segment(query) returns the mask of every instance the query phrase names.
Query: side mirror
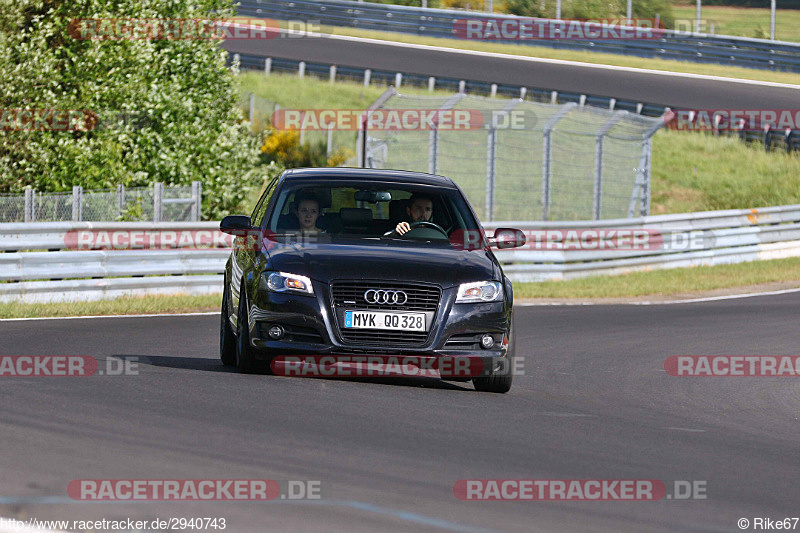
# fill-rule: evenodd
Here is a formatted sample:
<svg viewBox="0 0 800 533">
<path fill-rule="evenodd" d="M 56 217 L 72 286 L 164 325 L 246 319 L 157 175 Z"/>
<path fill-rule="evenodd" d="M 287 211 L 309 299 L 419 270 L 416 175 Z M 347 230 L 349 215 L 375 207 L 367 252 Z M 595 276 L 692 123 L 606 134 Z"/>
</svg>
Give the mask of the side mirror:
<svg viewBox="0 0 800 533">
<path fill-rule="evenodd" d="M 527 241 L 526 237 L 523 231 L 512 228 L 497 228 L 494 233 L 493 237 L 489 239 L 490 245 L 499 249 L 517 248 L 525 245 Z"/>
<path fill-rule="evenodd" d="M 243 236 L 252 229 L 250 217 L 241 215 L 231 215 L 223 218 L 220 224 L 220 231 L 227 234 L 235 236 Z"/>
</svg>

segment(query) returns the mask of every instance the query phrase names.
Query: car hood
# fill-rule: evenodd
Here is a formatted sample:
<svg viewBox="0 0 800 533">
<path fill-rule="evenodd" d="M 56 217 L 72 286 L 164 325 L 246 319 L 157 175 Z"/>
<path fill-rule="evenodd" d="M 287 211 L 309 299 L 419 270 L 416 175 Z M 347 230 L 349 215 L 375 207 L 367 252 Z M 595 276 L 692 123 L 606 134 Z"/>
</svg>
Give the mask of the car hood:
<svg viewBox="0 0 800 533">
<path fill-rule="evenodd" d="M 499 279 L 494 257 L 485 250 L 464 251 L 441 247 L 429 247 L 389 244 L 364 245 L 352 244 L 319 244 L 312 246 L 284 246 L 269 250 L 269 269 L 307 276 L 318 281 L 326 283 L 338 279 L 383 279 L 397 281 L 419 281 L 439 284 L 444 288 L 466 282 Z"/>
</svg>

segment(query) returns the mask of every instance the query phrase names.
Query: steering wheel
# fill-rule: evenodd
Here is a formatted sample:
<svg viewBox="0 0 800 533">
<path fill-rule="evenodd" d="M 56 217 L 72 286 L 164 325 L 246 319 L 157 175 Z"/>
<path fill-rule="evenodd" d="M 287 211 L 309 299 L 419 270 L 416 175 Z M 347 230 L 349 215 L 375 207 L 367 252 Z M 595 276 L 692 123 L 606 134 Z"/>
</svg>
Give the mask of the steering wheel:
<svg viewBox="0 0 800 533">
<path fill-rule="evenodd" d="M 419 221 L 410 224 L 410 228 L 409 232 L 416 228 L 427 228 L 434 229 L 440 232 L 447 238 L 449 238 L 448 232 L 440 226 L 432 222 L 426 221 Z"/>
</svg>

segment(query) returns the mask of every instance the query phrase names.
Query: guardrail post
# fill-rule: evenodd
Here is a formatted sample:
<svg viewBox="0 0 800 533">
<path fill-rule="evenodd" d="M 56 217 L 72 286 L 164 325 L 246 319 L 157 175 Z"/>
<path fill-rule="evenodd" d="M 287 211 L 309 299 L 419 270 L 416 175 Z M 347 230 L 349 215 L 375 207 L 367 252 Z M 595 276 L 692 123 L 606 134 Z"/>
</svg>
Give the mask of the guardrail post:
<svg viewBox="0 0 800 533">
<path fill-rule="evenodd" d="M 193 222 L 197 222 L 201 220 L 201 199 L 202 183 L 199 181 L 192 181 L 192 198 L 193 202 L 191 208 L 191 219 Z"/>
<path fill-rule="evenodd" d="M 428 78 L 428 90 L 429 92 L 433 92 L 434 91 L 436 78 L 432 76 Z"/>
<path fill-rule="evenodd" d="M 488 128 L 487 143 L 487 177 L 485 203 L 485 215 L 490 222 L 494 220 L 495 181 L 496 175 L 497 138 L 497 131 L 494 123 Z"/>
<path fill-rule="evenodd" d="M 402 81 L 402 73 L 399 73 L 399 72 L 395 74 L 395 85 L 394 85 L 396 89 L 399 89 L 401 85 Z"/>
<path fill-rule="evenodd" d="M 162 221 L 163 191 L 163 184 L 159 182 L 155 182 L 154 185 L 153 201 L 154 205 L 154 222 L 157 223 Z"/>
<path fill-rule="evenodd" d="M 331 84 L 335 83 L 337 69 L 336 65 L 331 65 L 329 71 L 329 81 Z"/>
<path fill-rule="evenodd" d="M 461 80 L 459 81 L 458 92 L 461 93 L 466 93 L 466 82 L 465 80 Z"/>
<path fill-rule="evenodd" d="M 524 100 L 527 94 L 527 89 L 526 87 L 522 87 L 520 90 L 520 94 L 519 98 L 522 100 Z"/>
<path fill-rule="evenodd" d="M 609 110 L 614 110 L 616 105 L 616 100 L 615 98 L 611 98 L 609 102 Z"/>
<path fill-rule="evenodd" d="M 364 72 L 364 87 L 368 87 L 370 85 L 371 73 L 371 69 L 366 69 Z"/>
<path fill-rule="evenodd" d="M 497 94 L 497 88 L 498 88 L 497 84 L 493 83 L 492 85 L 491 83 L 491 89 L 490 96 L 493 98 L 495 98 Z"/>
<path fill-rule="evenodd" d="M 82 204 L 83 188 L 80 186 L 73 186 L 72 199 L 72 221 L 77 222 L 82 221 Z"/>
<path fill-rule="evenodd" d="M 304 78 L 305 74 L 306 63 L 302 60 L 299 64 L 298 69 L 298 74 L 299 78 Z"/>
<path fill-rule="evenodd" d="M 29 223 L 34 221 L 35 217 L 35 211 L 34 207 L 35 201 L 35 190 L 29 187 L 25 189 L 24 200 L 24 222 Z"/>
<path fill-rule="evenodd" d="M 556 91 L 552 91 L 551 94 L 551 102 L 549 102 L 553 105 L 556 105 L 558 102 L 558 92 Z"/>
<path fill-rule="evenodd" d="M 271 74 L 272 64 L 272 58 L 267 58 L 265 59 L 265 63 L 264 70 L 265 76 L 269 76 Z"/>
<path fill-rule="evenodd" d="M 581 108 L 585 106 L 586 101 L 586 97 L 587 98 L 585 94 L 582 94 L 579 99 L 579 105 Z"/>
</svg>

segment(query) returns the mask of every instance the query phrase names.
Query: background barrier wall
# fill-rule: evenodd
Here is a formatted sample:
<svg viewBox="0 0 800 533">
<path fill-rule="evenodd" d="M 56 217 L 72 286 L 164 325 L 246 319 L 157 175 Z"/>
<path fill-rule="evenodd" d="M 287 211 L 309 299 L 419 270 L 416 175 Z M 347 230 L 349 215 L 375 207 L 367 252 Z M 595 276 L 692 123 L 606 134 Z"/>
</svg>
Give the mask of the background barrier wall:
<svg viewBox="0 0 800 533">
<path fill-rule="evenodd" d="M 223 246 L 217 223 L 83 223 L 0 224 L 0 301 L 36 302 L 90 300 L 130 295 L 185 293 L 204 294 L 221 292 L 224 266 L 231 249 Z M 650 269 L 722 264 L 800 256 L 800 204 L 764 208 L 650 216 L 633 219 L 569 222 L 545 222 L 513 221 L 486 223 L 484 227 L 491 234 L 497 227 L 516 227 L 527 231 L 560 230 L 566 235 L 568 230 L 605 229 L 643 229 L 661 234 L 665 239 L 687 241 L 698 235 L 702 248 L 634 250 L 513 249 L 495 251 L 507 275 L 515 282 L 556 280 Z M 202 249 L 188 249 L 177 246 L 163 250 L 70 250 L 68 233 L 78 231 L 206 231 L 219 246 Z M 565 243 L 553 242 L 556 247 Z"/>
</svg>

